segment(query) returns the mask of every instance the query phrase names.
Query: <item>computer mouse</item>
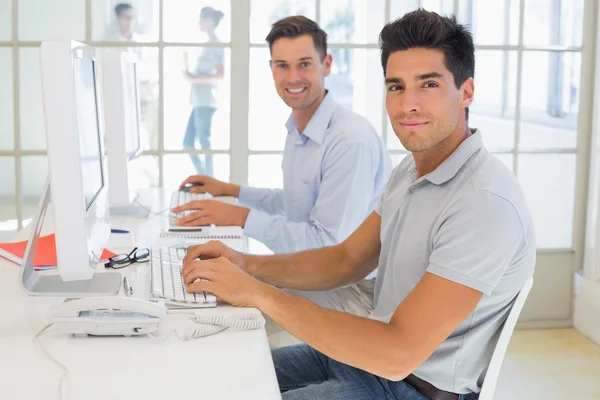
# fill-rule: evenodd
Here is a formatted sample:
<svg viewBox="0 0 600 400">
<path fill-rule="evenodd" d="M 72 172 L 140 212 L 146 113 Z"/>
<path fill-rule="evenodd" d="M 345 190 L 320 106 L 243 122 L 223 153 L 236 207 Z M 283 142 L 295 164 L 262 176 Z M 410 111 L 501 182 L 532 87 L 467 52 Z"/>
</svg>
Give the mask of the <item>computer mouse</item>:
<svg viewBox="0 0 600 400">
<path fill-rule="evenodd" d="M 204 185 L 200 184 L 192 183 L 193 184 L 188 184 L 179 190 L 185 192 L 190 192 L 190 189 L 194 187 L 199 187 Z"/>
</svg>

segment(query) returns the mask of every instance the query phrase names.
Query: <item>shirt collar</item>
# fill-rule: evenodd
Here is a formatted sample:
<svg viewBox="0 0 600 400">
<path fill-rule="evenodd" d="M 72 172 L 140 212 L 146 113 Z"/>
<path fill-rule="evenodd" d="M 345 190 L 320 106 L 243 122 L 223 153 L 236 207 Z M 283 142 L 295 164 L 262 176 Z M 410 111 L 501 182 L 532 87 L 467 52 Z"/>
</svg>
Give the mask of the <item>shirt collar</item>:
<svg viewBox="0 0 600 400">
<path fill-rule="evenodd" d="M 465 139 L 452 154 L 437 167 L 434 171 L 423 177 L 425 179 L 436 185 L 440 185 L 452 179 L 474 154 L 478 152 L 483 146 L 482 133 L 477 129 L 475 129 L 470 136 Z"/>
<path fill-rule="evenodd" d="M 328 127 L 334 112 L 337 106 L 337 104 L 331 93 L 327 92 L 325 96 L 308 123 L 302 134 L 320 145 L 323 141 L 325 132 Z M 296 123 L 292 113 L 285 124 L 289 134 L 292 133 L 299 134 Z"/>
</svg>

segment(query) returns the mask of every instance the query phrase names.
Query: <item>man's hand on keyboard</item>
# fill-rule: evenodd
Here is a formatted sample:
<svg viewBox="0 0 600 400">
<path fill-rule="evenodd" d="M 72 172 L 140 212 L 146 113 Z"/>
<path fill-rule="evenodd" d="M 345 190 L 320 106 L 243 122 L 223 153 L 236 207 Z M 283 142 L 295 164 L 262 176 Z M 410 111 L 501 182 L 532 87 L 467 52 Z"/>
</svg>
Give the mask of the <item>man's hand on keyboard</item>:
<svg viewBox="0 0 600 400">
<path fill-rule="evenodd" d="M 214 200 L 199 200 L 190 202 L 181 206 L 173 208 L 172 213 L 178 213 L 190 210 L 194 211 L 176 220 L 176 225 L 191 226 L 196 226 L 209 225 L 213 224 L 219 226 L 237 226 L 244 227 L 250 210 L 247 208 Z"/>
<path fill-rule="evenodd" d="M 256 307 L 260 299 L 270 286 L 252 277 L 232 263 L 231 261 L 224 257 L 220 257 L 208 260 L 196 260 L 192 262 L 182 272 L 184 282 L 187 286 L 188 293 L 197 293 L 205 291 L 212 294 L 230 304 L 236 306 L 241 306 Z"/>
<path fill-rule="evenodd" d="M 180 184 L 180 189 L 184 188 L 188 184 L 195 185 L 188 190 L 192 193 L 208 193 L 214 196 L 230 196 L 239 197 L 240 186 L 220 181 L 209 176 L 199 175 L 195 175 L 189 177 Z"/>
<path fill-rule="evenodd" d="M 190 269 L 193 262 L 198 259 L 203 260 L 212 259 L 222 257 L 227 259 L 234 264 L 244 270 L 246 269 L 246 262 L 244 254 L 238 252 L 228 247 L 222 242 L 214 240 L 204 244 L 191 246 L 188 247 L 183 262 L 182 274 L 185 275 L 186 271 Z"/>
</svg>

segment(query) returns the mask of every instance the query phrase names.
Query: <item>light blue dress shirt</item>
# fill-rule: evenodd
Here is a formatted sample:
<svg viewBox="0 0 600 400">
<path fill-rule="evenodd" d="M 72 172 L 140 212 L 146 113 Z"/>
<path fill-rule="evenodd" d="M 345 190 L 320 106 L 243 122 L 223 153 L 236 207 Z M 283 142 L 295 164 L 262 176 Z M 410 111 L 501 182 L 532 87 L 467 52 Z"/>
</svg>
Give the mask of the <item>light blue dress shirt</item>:
<svg viewBox="0 0 600 400">
<path fill-rule="evenodd" d="M 282 163 L 283 177 L 283 190 L 241 187 L 239 197 L 240 202 L 251 209 L 244 228 L 245 234 L 262 242 L 275 253 L 290 253 L 337 244 L 346 239 L 366 218 L 376 207 L 387 182 L 392 169 L 390 157 L 375 130 L 366 118 L 337 104 L 329 92 L 324 98 L 302 133 L 298 131 L 294 118 L 290 116 L 286 124 L 288 130 Z"/>
</svg>

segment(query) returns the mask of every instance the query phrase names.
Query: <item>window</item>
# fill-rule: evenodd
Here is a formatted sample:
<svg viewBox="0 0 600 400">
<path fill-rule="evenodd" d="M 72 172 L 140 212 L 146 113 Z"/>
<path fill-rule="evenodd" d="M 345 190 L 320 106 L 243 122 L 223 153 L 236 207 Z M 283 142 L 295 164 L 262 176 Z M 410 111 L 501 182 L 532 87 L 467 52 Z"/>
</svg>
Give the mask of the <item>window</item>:
<svg viewBox="0 0 600 400">
<path fill-rule="evenodd" d="M 479 0 L 462 0 L 459 5 L 461 19 L 472 26 L 476 45 L 476 89 L 475 100 L 471 108 L 470 125 L 482 129 L 484 140 L 490 150 L 498 152 L 505 162 L 512 162 L 512 169 L 521 182 L 536 224 L 537 243 L 539 248 L 573 248 L 576 168 L 578 150 L 578 117 L 582 63 L 581 56 L 583 1 L 568 2 L 559 0 L 506 0 L 489 3 Z"/>
<path fill-rule="evenodd" d="M 94 41 L 125 41 L 125 35 L 120 32 L 125 31 L 129 31 L 132 36 L 132 40 L 136 42 L 157 42 L 159 37 L 158 19 L 159 11 L 159 0 L 131 0 L 127 1 L 115 0 L 102 0 L 100 1 L 91 1 L 89 4 L 91 8 L 91 39 Z M 117 17 L 116 6 L 122 3 L 131 5 L 131 9 L 118 10 L 121 14 Z M 129 28 L 125 30 L 119 28 L 120 25 Z"/>
<path fill-rule="evenodd" d="M 12 0 L 0 0 L 0 42 L 5 41 L 10 41 L 12 34 Z"/>
<path fill-rule="evenodd" d="M 152 184 L 173 187 L 190 174 L 208 166 L 216 178 L 265 187 L 282 187 L 281 161 L 286 132 L 285 124 L 290 112 L 276 93 L 268 63 L 270 54 L 264 40 L 273 22 L 285 16 L 300 14 L 316 20 L 329 34 L 329 51 L 333 56 L 332 71 L 325 84 L 340 103 L 366 116 L 383 138 L 396 165 L 408 155 L 392 131 L 384 106 L 385 95 L 377 41 L 382 25 L 420 6 L 444 14 L 453 14 L 472 27 L 476 46 L 476 98 L 470 109 L 470 126 L 482 129 L 486 146 L 517 175 L 522 183 L 536 222 L 538 246 L 551 249 L 572 248 L 573 232 L 583 227 L 574 224 L 574 208 L 586 205 L 575 199 L 576 167 L 580 154 L 580 130 L 578 126 L 582 70 L 589 66 L 583 65 L 582 51 L 584 0 L 400 0 L 177 0 L 131 0 L 132 11 L 119 20 L 114 9 L 120 0 L 0 0 L 0 88 L 0 164 L 2 172 L 0 202 L 0 234 L 5 236 L 23 226 L 34 213 L 44 180 L 36 179 L 46 168 L 44 131 L 38 47 L 42 39 L 79 39 L 99 48 L 129 48 L 140 56 L 142 69 L 142 118 L 147 137 L 143 146 L 146 172 Z M 206 32 L 199 15 L 206 6 L 223 12 L 213 34 Z M 186 71 L 209 79 L 199 83 L 186 79 Z M 18 20 L 12 20 L 12 5 L 16 5 Z"/>
<path fill-rule="evenodd" d="M 85 12 L 85 2 L 76 0 L 58 0 L 54 1 L 26 0 L 18 0 L 18 19 L 17 23 L 18 41 L 25 41 L 58 40 L 62 39 L 85 40 L 85 27 L 86 23 Z"/>
<path fill-rule="evenodd" d="M 4 88 L 0 92 L 0 150 L 11 151 L 14 147 L 14 124 L 13 120 L 14 116 L 13 101 L 13 60 L 12 53 L 10 48 L 0 48 L 0 87 Z"/>
</svg>

